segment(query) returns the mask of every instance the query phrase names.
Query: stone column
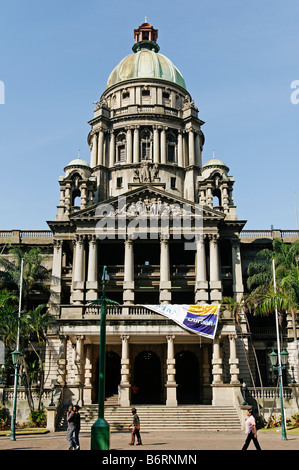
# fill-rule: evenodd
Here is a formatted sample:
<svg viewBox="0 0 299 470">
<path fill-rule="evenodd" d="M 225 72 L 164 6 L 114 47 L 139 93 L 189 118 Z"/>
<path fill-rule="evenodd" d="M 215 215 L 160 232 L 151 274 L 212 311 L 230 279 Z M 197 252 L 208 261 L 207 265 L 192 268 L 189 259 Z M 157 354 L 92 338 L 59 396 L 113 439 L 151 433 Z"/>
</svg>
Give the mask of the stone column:
<svg viewBox="0 0 299 470">
<path fill-rule="evenodd" d="M 166 335 L 167 343 L 167 371 L 166 394 L 166 406 L 177 406 L 176 388 L 177 386 L 175 379 L 175 375 L 176 371 L 175 368 L 174 345 L 174 341 L 175 335 Z"/>
<path fill-rule="evenodd" d="M 212 234 L 208 236 L 210 240 L 209 244 L 210 252 L 210 299 L 212 303 L 218 303 L 222 298 L 220 274 L 219 261 L 219 255 L 218 244 L 219 234 Z"/>
<path fill-rule="evenodd" d="M 200 234 L 196 236 L 196 272 L 195 295 L 195 301 L 197 304 L 202 303 L 207 303 L 209 299 L 208 298 L 208 285 L 206 267 L 205 236 L 204 234 Z"/>
<path fill-rule="evenodd" d="M 85 367 L 85 378 L 84 391 L 83 400 L 85 405 L 93 403 L 92 402 L 92 344 L 88 344 L 84 347 L 86 348 Z"/>
<path fill-rule="evenodd" d="M 67 363 L 67 336 L 63 335 L 60 335 L 59 338 L 60 342 L 59 349 L 59 358 L 57 362 L 58 366 L 58 379 L 57 381 L 60 386 L 60 387 L 64 387 L 66 385 Z"/>
<path fill-rule="evenodd" d="M 213 349 L 212 366 L 213 384 L 222 384 L 223 382 L 223 374 L 222 361 L 221 354 L 220 341 L 219 337 L 215 337 L 213 343 Z"/>
<path fill-rule="evenodd" d="M 130 405 L 130 386 L 129 377 L 130 371 L 129 348 L 129 335 L 121 335 L 122 345 L 121 369 L 121 381 L 120 386 L 119 405 L 125 407 Z"/>
<path fill-rule="evenodd" d="M 134 247 L 133 240 L 129 237 L 125 241 L 124 268 L 124 272 L 123 295 L 123 301 L 124 305 L 134 305 Z"/>
<path fill-rule="evenodd" d="M 87 292 L 86 293 L 86 300 L 91 301 L 97 299 L 98 295 L 98 271 L 97 248 L 97 238 L 95 235 L 91 235 L 88 237 L 89 243 L 88 266 L 87 280 L 86 287 Z"/>
<path fill-rule="evenodd" d="M 76 368 L 75 371 L 75 380 L 74 385 L 78 386 L 78 393 L 77 402 L 81 407 L 83 404 L 83 395 L 84 373 L 84 342 L 85 336 L 81 335 L 77 335 L 79 336 L 76 336 L 76 341 L 75 364 Z"/>
<path fill-rule="evenodd" d="M 139 126 L 135 126 L 134 131 L 134 140 L 133 157 L 133 163 L 139 163 L 139 150 L 140 146 L 139 137 Z"/>
<path fill-rule="evenodd" d="M 94 132 L 92 135 L 91 140 L 91 144 L 90 148 L 91 152 L 91 162 L 90 164 L 91 168 L 95 168 L 93 167 L 97 166 L 97 134 Z"/>
<path fill-rule="evenodd" d="M 167 304 L 171 302 L 171 291 L 170 270 L 169 247 L 168 235 L 161 234 L 160 245 L 160 304 Z"/>
<path fill-rule="evenodd" d="M 114 130 L 111 130 L 110 133 L 109 153 L 109 166 L 111 169 L 114 165 L 115 161 L 115 137 Z"/>
<path fill-rule="evenodd" d="M 97 158 L 97 165 L 103 165 L 105 164 L 104 159 L 103 145 L 104 141 L 104 133 L 102 128 L 101 128 L 98 135 L 98 139 Z"/>
<path fill-rule="evenodd" d="M 126 127 L 127 132 L 126 136 L 127 140 L 127 157 L 126 162 L 130 164 L 132 163 L 132 132 L 131 127 Z"/>
<path fill-rule="evenodd" d="M 233 240 L 232 241 L 232 261 L 233 283 L 233 289 L 234 295 L 237 301 L 240 301 L 243 296 L 244 291 L 242 275 L 241 255 L 240 250 L 240 241 L 239 239 L 235 239 Z"/>
<path fill-rule="evenodd" d="M 166 164 L 166 129 L 164 126 L 161 131 L 161 143 L 160 148 L 161 162 L 162 164 Z"/>
<path fill-rule="evenodd" d="M 236 346 L 236 340 L 237 336 L 233 334 L 231 334 L 230 336 L 229 334 L 230 353 L 230 357 L 229 361 L 230 367 L 230 374 L 231 378 L 230 383 L 233 384 L 239 384 L 239 378 L 238 380 L 239 370 L 239 361 L 237 357 Z"/>
<path fill-rule="evenodd" d="M 202 165 L 201 146 L 201 144 L 200 139 L 201 141 L 200 134 L 198 133 L 196 133 L 195 138 L 195 162 L 196 166 L 200 167 L 201 169 Z"/>
<path fill-rule="evenodd" d="M 188 132 L 188 137 L 189 161 L 189 165 L 195 165 L 195 155 L 194 138 L 194 134 L 192 129 L 191 128 Z"/>
<path fill-rule="evenodd" d="M 154 132 L 153 141 L 153 159 L 154 163 L 160 163 L 159 146 L 159 133 L 158 126 L 153 126 L 153 134 Z"/>
<path fill-rule="evenodd" d="M 183 139 L 182 132 L 180 129 L 178 132 L 178 166 L 183 167 L 184 167 L 183 147 Z"/>
<path fill-rule="evenodd" d="M 84 289 L 85 285 L 84 278 L 84 263 L 85 255 L 84 236 L 80 235 L 77 235 L 76 240 L 73 241 L 74 245 L 74 256 L 75 260 L 73 262 L 72 286 L 71 303 L 82 303 L 84 296 Z"/>
<path fill-rule="evenodd" d="M 62 264 L 62 240 L 54 239 L 53 244 L 54 244 L 53 253 L 53 259 L 51 280 L 50 297 L 49 301 L 50 313 L 53 315 L 59 315 L 59 307 L 61 300 L 61 286 Z"/>
</svg>

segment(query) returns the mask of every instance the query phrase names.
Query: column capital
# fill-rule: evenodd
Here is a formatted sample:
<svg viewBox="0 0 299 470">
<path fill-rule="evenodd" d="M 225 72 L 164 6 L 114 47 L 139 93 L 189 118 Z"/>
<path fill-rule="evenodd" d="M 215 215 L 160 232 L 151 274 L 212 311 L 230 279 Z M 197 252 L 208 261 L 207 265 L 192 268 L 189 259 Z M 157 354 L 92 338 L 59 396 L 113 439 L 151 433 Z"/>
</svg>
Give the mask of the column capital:
<svg viewBox="0 0 299 470">
<path fill-rule="evenodd" d="M 53 242 L 54 247 L 58 249 L 62 247 L 63 240 L 59 239 L 54 239 Z"/>
<path fill-rule="evenodd" d="M 81 234 L 76 234 L 75 237 L 75 239 L 73 239 L 73 243 L 83 244 L 85 240 L 85 235 Z"/>
<path fill-rule="evenodd" d="M 240 247 L 240 240 L 239 238 L 235 238 L 231 240 L 231 243 L 233 248 L 237 248 Z"/>
<path fill-rule="evenodd" d="M 91 234 L 87 236 L 88 242 L 91 244 L 96 244 L 97 242 L 97 236 L 93 234 Z"/>
<path fill-rule="evenodd" d="M 213 243 L 217 243 L 220 237 L 219 233 L 215 233 L 213 234 L 208 234 L 209 241 Z"/>
<path fill-rule="evenodd" d="M 160 242 L 164 242 L 165 243 L 169 242 L 170 234 L 168 233 L 164 233 L 160 232 L 159 234 Z"/>
<path fill-rule="evenodd" d="M 196 234 L 195 237 L 196 242 L 202 243 L 206 240 L 207 236 L 205 233 L 198 233 L 200 234 Z"/>
<path fill-rule="evenodd" d="M 130 335 L 123 334 L 121 335 L 120 336 L 121 340 L 124 341 L 128 341 L 130 337 Z"/>
<path fill-rule="evenodd" d="M 175 335 L 166 335 L 166 337 L 167 341 L 171 341 L 172 339 L 172 342 L 175 338 Z"/>
</svg>

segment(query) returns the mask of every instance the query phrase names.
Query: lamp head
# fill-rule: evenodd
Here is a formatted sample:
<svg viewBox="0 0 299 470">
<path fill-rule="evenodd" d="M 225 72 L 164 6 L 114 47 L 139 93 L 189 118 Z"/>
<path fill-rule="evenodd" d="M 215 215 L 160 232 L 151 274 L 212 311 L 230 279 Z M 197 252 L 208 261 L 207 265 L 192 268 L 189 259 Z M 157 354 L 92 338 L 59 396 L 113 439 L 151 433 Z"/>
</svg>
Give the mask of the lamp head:
<svg viewBox="0 0 299 470">
<path fill-rule="evenodd" d="M 276 367 L 277 363 L 278 357 L 277 353 L 273 350 L 271 354 L 269 354 L 269 356 L 272 367 Z"/>
</svg>

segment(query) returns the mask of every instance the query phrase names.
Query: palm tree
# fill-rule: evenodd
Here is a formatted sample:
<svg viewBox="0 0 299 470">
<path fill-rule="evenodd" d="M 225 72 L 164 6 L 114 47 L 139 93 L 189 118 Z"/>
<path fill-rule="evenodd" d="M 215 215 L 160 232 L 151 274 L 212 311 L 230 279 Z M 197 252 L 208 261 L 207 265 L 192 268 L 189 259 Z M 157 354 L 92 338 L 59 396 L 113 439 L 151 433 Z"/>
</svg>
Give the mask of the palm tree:
<svg viewBox="0 0 299 470">
<path fill-rule="evenodd" d="M 7 348 L 12 348 L 15 343 L 16 334 L 17 334 L 18 319 L 17 315 L 18 309 L 18 300 L 17 296 L 12 295 L 6 290 L 2 290 L 0 293 L 0 338 Z"/>
<path fill-rule="evenodd" d="M 279 240 L 273 240 L 273 250 L 262 250 L 256 255 L 256 259 L 248 265 L 248 272 L 249 276 L 247 284 L 251 292 L 249 298 L 256 314 L 269 314 L 274 312 L 276 307 L 281 312 L 291 313 L 294 338 L 297 354 L 297 359 L 299 358 L 296 325 L 296 316 L 299 311 L 299 240 L 291 244 L 287 244 Z M 275 263 L 275 271 L 277 283 L 276 292 L 274 288 L 272 262 L 273 258 Z"/>
<path fill-rule="evenodd" d="M 19 289 L 21 266 L 21 260 L 24 259 L 23 270 L 22 294 L 23 302 L 23 310 L 27 311 L 28 307 L 29 297 L 32 292 L 47 293 L 49 292 L 49 287 L 44 282 L 49 276 L 49 272 L 44 269 L 42 264 L 48 256 L 42 254 L 40 248 L 33 248 L 28 251 L 22 251 L 20 248 L 16 247 L 9 250 L 8 253 L 12 256 L 12 260 L 0 256 L 0 266 L 4 269 L 0 271 L 0 287 L 5 288 L 11 292 L 18 293 Z"/>
<path fill-rule="evenodd" d="M 26 313 L 22 318 L 22 331 L 27 344 L 36 357 L 36 360 L 29 360 L 24 365 L 24 373 L 26 378 L 25 385 L 26 385 L 28 401 L 31 412 L 34 410 L 34 403 L 32 397 L 32 377 L 38 377 L 39 381 L 39 394 L 38 409 L 40 409 L 44 383 L 44 363 L 43 358 L 40 352 L 40 348 L 46 343 L 46 332 L 53 319 L 52 315 L 46 310 L 46 305 L 41 304 L 37 308 Z"/>
</svg>

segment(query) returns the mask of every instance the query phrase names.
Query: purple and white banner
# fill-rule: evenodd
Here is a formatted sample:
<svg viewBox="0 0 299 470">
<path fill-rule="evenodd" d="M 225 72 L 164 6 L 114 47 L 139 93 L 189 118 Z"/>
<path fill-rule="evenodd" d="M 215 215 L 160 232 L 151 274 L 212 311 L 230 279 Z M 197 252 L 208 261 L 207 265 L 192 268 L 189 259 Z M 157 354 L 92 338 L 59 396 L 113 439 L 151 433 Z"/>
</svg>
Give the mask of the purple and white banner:
<svg viewBox="0 0 299 470">
<path fill-rule="evenodd" d="M 181 304 L 170 305 L 143 305 L 144 307 L 170 319 L 177 323 L 178 325 L 187 330 L 202 336 L 212 339 L 214 339 L 216 333 L 218 322 L 220 305 L 191 305 Z"/>
</svg>

